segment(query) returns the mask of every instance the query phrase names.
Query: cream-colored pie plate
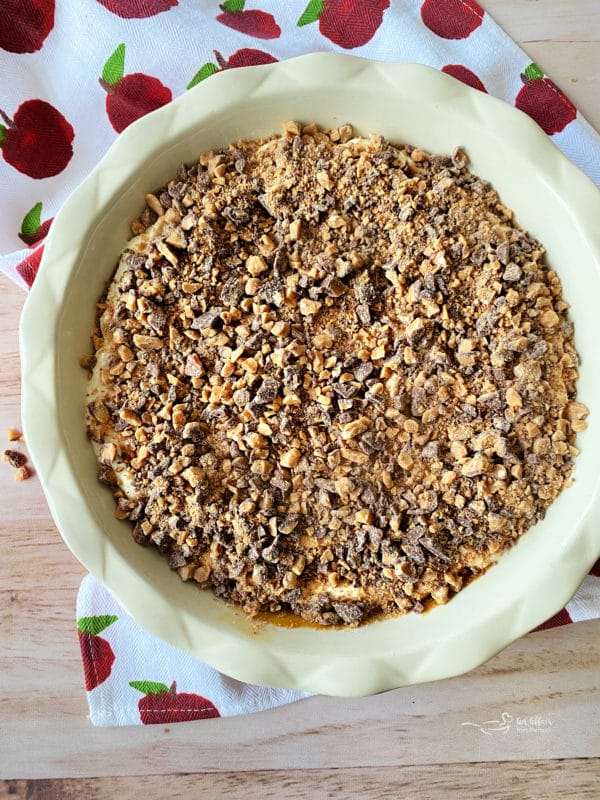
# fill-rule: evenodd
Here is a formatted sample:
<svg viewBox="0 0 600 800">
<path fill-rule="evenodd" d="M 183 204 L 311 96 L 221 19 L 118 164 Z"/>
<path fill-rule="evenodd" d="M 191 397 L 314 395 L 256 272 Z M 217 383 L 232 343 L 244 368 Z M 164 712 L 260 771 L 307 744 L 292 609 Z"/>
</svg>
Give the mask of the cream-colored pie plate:
<svg viewBox="0 0 600 800">
<path fill-rule="evenodd" d="M 411 683 L 441 679 L 473 668 L 553 614 L 569 600 L 600 551 L 598 496 L 600 477 L 600 381 L 596 356 L 600 333 L 600 193 L 529 118 L 508 105 L 432 69 L 414 65 L 370 62 L 343 55 L 314 54 L 271 65 L 222 72 L 129 127 L 65 204 L 52 225 L 43 262 L 22 316 L 23 412 L 26 440 L 57 525 L 71 551 L 108 589 L 142 627 L 239 680 L 345 696 L 374 693 Z M 330 127 L 350 121 L 360 134 L 380 133 L 393 140 L 448 154 L 459 144 L 468 151 L 473 171 L 494 184 L 505 203 L 515 210 L 519 223 L 546 245 L 550 264 L 559 272 L 575 323 L 577 346 L 582 359 L 578 398 L 590 408 L 589 428 L 579 436 L 575 484 L 561 495 L 544 519 L 489 571 L 446 605 L 421 616 L 409 615 L 351 630 L 288 629 L 267 624 L 259 626 L 205 592 L 182 582 L 155 551 L 139 547 L 131 538 L 129 524 L 115 520 L 111 491 L 96 481 L 96 458 L 86 435 L 84 413 L 87 374 L 78 366 L 81 355 L 88 352 L 95 305 L 130 234 L 128 224 L 140 212 L 145 193 L 169 179 L 181 161 L 191 162 L 204 150 L 225 145 L 233 140 L 272 134 L 289 118 Z"/>
</svg>

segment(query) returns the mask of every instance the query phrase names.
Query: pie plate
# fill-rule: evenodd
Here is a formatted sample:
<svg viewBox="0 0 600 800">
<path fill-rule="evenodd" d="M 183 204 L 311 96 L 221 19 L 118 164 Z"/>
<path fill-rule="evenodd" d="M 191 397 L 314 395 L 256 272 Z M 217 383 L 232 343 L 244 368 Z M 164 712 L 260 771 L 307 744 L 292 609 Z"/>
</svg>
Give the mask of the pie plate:
<svg viewBox="0 0 600 800">
<path fill-rule="evenodd" d="M 143 628 L 235 678 L 249 682 L 343 696 L 372 694 L 411 683 L 440 679 L 472 669 L 552 615 L 568 601 L 599 554 L 600 388 L 596 351 L 600 337 L 600 193 L 528 116 L 429 67 L 373 62 L 336 54 L 314 54 L 279 63 L 221 72 L 126 129 L 93 172 L 76 189 L 54 220 L 38 276 L 22 313 L 21 334 L 23 365 L 23 420 L 27 443 L 57 526 L 72 552 Z M 542 520 L 488 571 L 446 604 L 421 615 L 411 614 L 344 631 L 257 623 L 205 592 L 182 581 L 153 549 L 140 548 L 130 536 L 130 524 L 115 519 L 112 493 L 98 482 L 96 458 L 86 434 L 84 414 L 87 378 L 78 361 L 88 351 L 96 304 L 130 235 L 128 222 L 140 213 L 145 193 L 169 180 L 180 162 L 193 162 L 202 151 L 279 131 L 282 122 L 293 119 L 333 127 L 350 121 L 359 134 L 381 133 L 389 140 L 448 154 L 459 144 L 468 152 L 473 172 L 494 184 L 504 203 L 515 210 L 518 223 L 546 245 L 550 265 L 558 271 L 571 311 L 581 363 L 578 397 L 591 410 L 588 429 L 579 435 L 574 485 L 563 492 Z"/>
</svg>

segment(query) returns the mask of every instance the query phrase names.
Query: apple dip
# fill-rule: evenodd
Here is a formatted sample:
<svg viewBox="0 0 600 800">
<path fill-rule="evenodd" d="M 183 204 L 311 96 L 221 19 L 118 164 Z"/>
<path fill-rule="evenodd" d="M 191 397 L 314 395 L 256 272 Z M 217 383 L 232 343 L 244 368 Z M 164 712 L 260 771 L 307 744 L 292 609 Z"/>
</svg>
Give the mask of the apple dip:
<svg viewBox="0 0 600 800">
<path fill-rule="evenodd" d="M 538 520 L 572 479 L 576 433 L 586 427 L 587 408 L 575 400 L 579 361 L 558 275 L 545 263 L 544 247 L 520 228 L 493 188 L 468 170 L 466 155 L 459 148 L 449 157 L 354 134 L 349 124 L 329 131 L 288 122 L 279 136 L 236 143 L 201 155 L 197 164 L 180 166 L 174 178 L 146 197 L 146 204 L 98 308 L 92 355 L 82 361 L 90 372 L 86 422 L 100 462 L 99 478 L 114 489 L 117 518 L 131 521 L 136 543 L 155 546 L 184 581 L 192 581 L 253 615 L 278 611 L 323 626 L 355 626 L 373 618 L 425 609 L 445 602 L 488 568 Z"/>
</svg>

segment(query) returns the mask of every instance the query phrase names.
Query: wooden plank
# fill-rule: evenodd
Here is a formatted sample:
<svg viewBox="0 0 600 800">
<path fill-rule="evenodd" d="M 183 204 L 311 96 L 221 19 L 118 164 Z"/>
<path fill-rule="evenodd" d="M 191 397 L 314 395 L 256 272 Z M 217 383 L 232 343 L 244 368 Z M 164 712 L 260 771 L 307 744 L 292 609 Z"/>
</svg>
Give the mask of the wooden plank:
<svg viewBox="0 0 600 800">
<path fill-rule="evenodd" d="M 565 42 L 576 44 L 583 42 L 597 42 L 600 38 L 600 15 L 597 0 L 577 0 L 577 2 L 558 2 L 551 0 L 484 0 L 483 6 L 503 29 L 516 41 L 524 45 L 540 41 Z"/>
<path fill-rule="evenodd" d="M 399 797 L 422 797 L 428 800 L 475 797 L 485 800 L 538 800 L 543 796 L 545 800 L 596 800 L 600 768 L 600 759 L 582 759 L 567 761 L 535 761 L 516 763 L 463 764 L 349 769 L 238 772 L 166 775 L 159 781 L 152 777 L 107 778 L 72 780 L 8 781 L 0 785 L 0 800 L 75 800 L 86 797 L 90 800 L 137 800 L 140 796 L 148 800 L 182 800 L 194 796 L 209 800 L 226 797 L 248 800 L 305 800 L 309 798 L 327 798 L 331 800 L 346 800 L 349 796 L 364 800 L 387 800 Z"/>
</svg>

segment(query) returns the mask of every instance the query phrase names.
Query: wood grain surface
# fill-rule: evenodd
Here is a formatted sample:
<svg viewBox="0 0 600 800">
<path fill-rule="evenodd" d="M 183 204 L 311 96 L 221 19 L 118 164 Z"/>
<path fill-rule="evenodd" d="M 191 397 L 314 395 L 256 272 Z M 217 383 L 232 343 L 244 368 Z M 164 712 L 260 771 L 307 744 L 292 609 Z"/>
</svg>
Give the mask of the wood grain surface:
<svg viewBox="0 0 600 800">
<path fill-rule="evenodd" d="M 324 800 L 347 800 L 351 797 L 360 800 L 392 800 L 415 797 L 425 800 L 452 800 L 456 798 L 475 798 L 481 800 L 538 800 L 557 797 L 598 800 L 599 762 L 587 760 L 508 762 L 394 767 L 385 769 L 373 768 L 280 770 L 245 772 L 183 774 L 164 776 L 159 782 L 154 778 L 107 778 L 72 780 L 7 781 L 0 789 L 0 800 L 14 800 L 19 797 L 31 800 L 136 800 L 142 797 L 146 800 L 185 800 L 189 798 L 227 798 L 242 797 L 246 800 Z"/>
<path fill-rule="evenodd" d="M 134 728 L 94 728 L 89 724 L 75 624 L 75 598 L 84 570 L 65 547 L 50 517 L 37 478 L 15 484 L 10 467 L 0 463 L 0 496 L 2 500 L 0 583 L 0 773 L 0 798 L 58 799 L 198 797 L 291 798 L 400 797 L 445 798 L 572 798 L 579 800 L 599 797 L 600 759 L 600 620 L 528 635 L 467 676 L 403 689 L 370 698 L 347 700 L 319 697 L 249 717 Z M 600 3 L 596 0 L 487 0 L 483 5 L 571 97 L 592 123 L 600 128 Z M 7 427 L 19 427 L 20 392 L 17 325 L 24 294 L 3 277 L 0 281 L 0 438 Z M 503 713 L 511 718 L 507 731 L 485 732 L 475 725 L 502 719 Z"/>
</svg>

